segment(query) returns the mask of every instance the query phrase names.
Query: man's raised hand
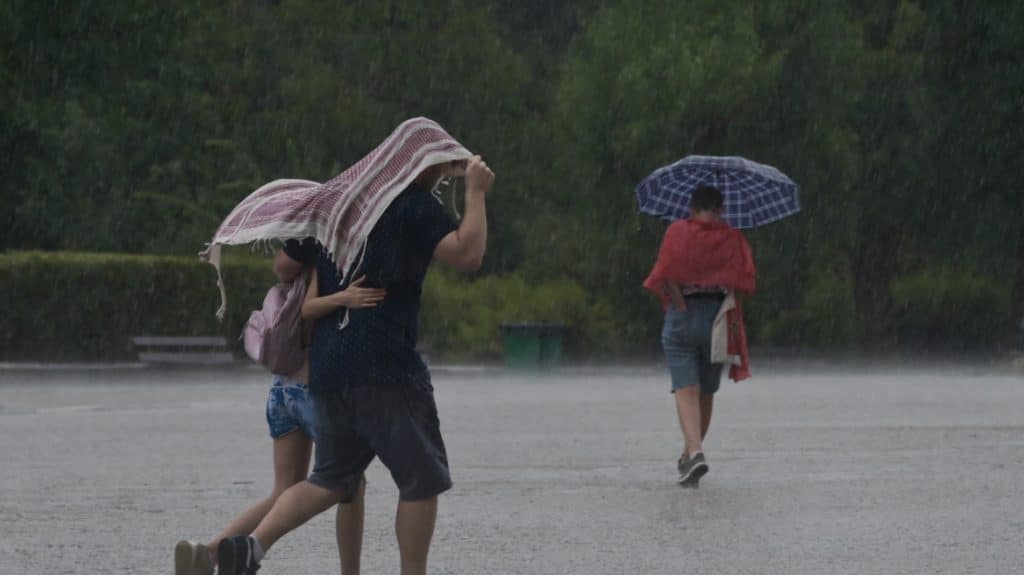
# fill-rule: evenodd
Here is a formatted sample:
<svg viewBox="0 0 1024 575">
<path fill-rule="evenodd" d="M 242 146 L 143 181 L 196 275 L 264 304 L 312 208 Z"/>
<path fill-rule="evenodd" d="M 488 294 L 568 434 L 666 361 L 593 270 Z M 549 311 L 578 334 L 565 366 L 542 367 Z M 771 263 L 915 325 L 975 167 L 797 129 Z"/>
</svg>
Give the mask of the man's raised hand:
<svg viewBox="0 0 1024 575">
<path fill-rule="evenodd" d="M 496 175 L 490 169 L 478 154 L 477 155 L 468 160 L 466 171 L 466 184 L 467 192 L 484 193 L 488 192 L 492 186 Z"/>
</svg>

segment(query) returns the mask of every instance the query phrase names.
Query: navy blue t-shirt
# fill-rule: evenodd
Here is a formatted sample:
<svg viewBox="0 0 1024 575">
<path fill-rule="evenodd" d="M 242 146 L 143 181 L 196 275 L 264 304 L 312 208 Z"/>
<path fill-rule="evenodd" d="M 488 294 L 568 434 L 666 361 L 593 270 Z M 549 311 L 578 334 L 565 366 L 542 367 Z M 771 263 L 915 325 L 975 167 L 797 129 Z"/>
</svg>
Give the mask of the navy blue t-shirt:
<svg viewBox="0 0 1024 575">
<path fill-rule="evenodd" d="M 361 262 L 344 282 L 340 281 L 335 262 L 311 240 L 286 242 L 285 252 L 294 259 L 308 265 L 316 264 L 318 275 L 318 295 L 323 296 L 341 291 L 351 281 L 361 276 L 367 277 L 362 287 L 381 287 L 387 291 L 386 298 L 374 308 L 348 310 L 350 323 L 342 330 L 337 329 L 346 310 L 343 308 L 320 319 L 314 324 L 310 352 L 309 388 L 315 393 L 338 391 L 351 386 L 411 383 L 427 369 L 416 350 L 420 304 L 423 282 L 437 244 L 456 227 L 440 202 L 414 182 L 392 202 L 370 233 Z"/>
</svg>

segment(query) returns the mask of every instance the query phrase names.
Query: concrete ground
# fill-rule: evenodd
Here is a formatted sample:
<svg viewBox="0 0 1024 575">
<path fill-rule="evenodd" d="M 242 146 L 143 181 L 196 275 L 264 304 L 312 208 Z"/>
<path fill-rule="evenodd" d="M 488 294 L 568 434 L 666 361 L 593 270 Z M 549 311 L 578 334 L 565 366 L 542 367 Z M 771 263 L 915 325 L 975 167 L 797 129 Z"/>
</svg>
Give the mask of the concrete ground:
<svg viewBox="0 0 1024 575">
<path fill-rule="evenodd" d="M 1024 573 L 1024 377 L 969 367 L 916 369 L 838 368 L 820 363 L 765 367 L 749 384 L 723 383 L 707 448 L 711 471 L 697 491 L 676 486 L 674 463 L 682 446 L 665 374 L 656 369 L 573 370 L 540 376 L 516 376 L 493 371 L 438 370 L 433 377 L 456 487 L 443 497 L 431 560 L 431 573 L 583 574 Z M 69 573 L 171 574 L 173 544 L 181 537 L 206 539 L 234 514 L 270 491 L 272 475 L 263 406 L 269 378 L 256 368 L 231 369 L 0 370 L 0 574 Z M 397 493 L 384 467 L 374 462 L 369 471 L 364 573 L 398 573 L 398 556 L 392 526 Z M 286 537 L 265 560 L 261 573 L 338 573 L 331 512 Z"/>
</svg>

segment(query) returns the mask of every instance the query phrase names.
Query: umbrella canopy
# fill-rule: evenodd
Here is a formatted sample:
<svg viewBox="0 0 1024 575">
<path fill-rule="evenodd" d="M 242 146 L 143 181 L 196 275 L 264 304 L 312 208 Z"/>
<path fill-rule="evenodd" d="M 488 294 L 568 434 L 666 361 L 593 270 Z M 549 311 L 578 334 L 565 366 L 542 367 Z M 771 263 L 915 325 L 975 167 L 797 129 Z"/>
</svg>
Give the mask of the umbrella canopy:
<svg viewBox="0 0 1024 575">
<path fill-rule="evenodd" d="M 735 228 L 753 228 L 776 221 L 800 211 L 797 184 L 776 168 L 739 157 L 723 157 L 690 155 L 675 163 L 657 169 L 636 187 L 640 213 L 671 221 L 690 217 L 690 201 L 693 192 L 702 185 L 709 185 L 718 189 L 724 196 L 723 219 Z"/>
</svg>

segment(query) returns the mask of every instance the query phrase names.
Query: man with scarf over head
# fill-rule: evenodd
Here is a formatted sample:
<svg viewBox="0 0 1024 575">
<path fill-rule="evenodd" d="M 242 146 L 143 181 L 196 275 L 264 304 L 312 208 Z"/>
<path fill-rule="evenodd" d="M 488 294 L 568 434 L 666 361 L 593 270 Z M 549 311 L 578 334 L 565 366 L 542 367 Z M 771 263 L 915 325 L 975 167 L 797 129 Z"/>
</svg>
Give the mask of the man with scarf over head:
<svg viewBox="0 0 1024 575">
<path fill-rule="evenodd" d="M 359 247 L 359 253 L 329 253 L 323 237 L 288 242 L 275 264 L 279 275 L 295 274 L 305 265 L 312 265 L 316 273 L 315 288 L 321 296 L 330 295 L 362 277 L 363 287 L 383 288 L 387 295 L 375 308 L 339 310 L 314 323 L 310 353 L 310 386 L 317 414 L 314 470 L 308 479 L 285 491 L 251 536 L 235 536 L 220 543 L 218 574 L 254 574 L 267 550 L 282 536 L 335 504 L 349 502 L 361 487 L 363 472 L 375 456 L 388 468 L 399 490 L 396 529 L 403 575 L 424 574 L 436 519 L 438 495 L 451 487 L 447 458 L 428 370 L 416 350 L 418 319 L 423 281 L 432 258 L 463 272 L 479 269 L 486 247 L 487 229 L 485 199 L 495 176 L 479 156 L 472 156 L 434 123 L 418 118 L 399 127 L 396 138 L 398 152 L 377 154 L 389 163 L 374 176 L 357 175 L 349 180 L 360 182 L 372 177 L 412 182 L 397 191 Z M 433 192 L 443 178 L 465 175 L 465 215 L 457 228 Z M 421 144 L 409 144 L 409 138 L 437 132 Z M 365 170 L 377 151 L 351 169 Z M 348 270 L 336 264 L 341 258 L 355 262 Z M 371 207 L 373 196 L 352 203 Z M 402 146 L 410 148 L 409 161 L 402 160 Z M 359 225 L 350 221 L 342 234 Z M 424 121 L 424 127 L 406 125 Z"/>
<path fill-rule="evenodd" d="M 709 469 L 702 444 L 711 423 L 714 394 L 718 391 L 723 363 L 731 363 L 730 377 L 737 382 L 750 376 L 741 304 L 735 293 L 750 295 L 754 291 L 755 273 L 751 250 L 743 234 L 722 220 L 723 196 L 718 190 L 709 186 L 700 186 L 691 197 L 691 218 L 672 223 L 664 236 L 657 261 L 643 285 L 659 297 L 665 310 L 662 342 L 670 374 L 678 419 L 684 439 L 684 449 L 677 463 L 680 485 L 695 488 Z"/>
</svg>

